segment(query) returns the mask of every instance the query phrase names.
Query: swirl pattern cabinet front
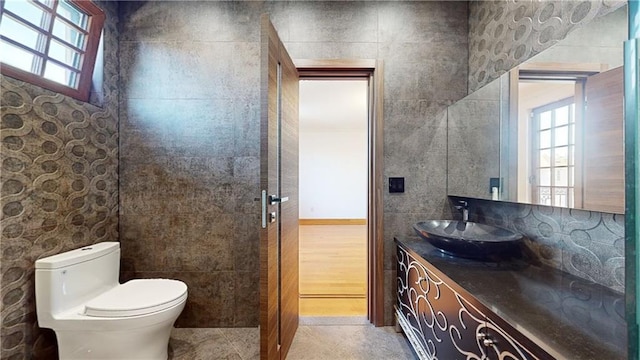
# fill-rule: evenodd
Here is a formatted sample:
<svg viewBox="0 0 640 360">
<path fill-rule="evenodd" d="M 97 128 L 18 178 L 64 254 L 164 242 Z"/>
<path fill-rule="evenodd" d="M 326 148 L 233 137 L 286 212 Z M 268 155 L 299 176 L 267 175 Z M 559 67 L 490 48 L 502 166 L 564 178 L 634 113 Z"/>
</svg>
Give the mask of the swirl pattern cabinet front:
<svg viewBox="0 0 640 360">
<path fill-rule="evenodd" d="M 540 349 L 541 355 L 536 356 L 500 326 L 504 322 L 468 294 L 464 296 L 452 286 L 446 282 L 437 274 L 404 249 L 398 245 L 397 255 L 398 261 L 397 275 L 397 304 L 396 313 L 398 321 L 414 348 L 419 359 L 444 359 L 448 360 L 459 359 L 495 360 L 508 359 L 547 359 L 552 358 Z M 517 337 L 524 337 L 519 333 Z"/>
</svg>

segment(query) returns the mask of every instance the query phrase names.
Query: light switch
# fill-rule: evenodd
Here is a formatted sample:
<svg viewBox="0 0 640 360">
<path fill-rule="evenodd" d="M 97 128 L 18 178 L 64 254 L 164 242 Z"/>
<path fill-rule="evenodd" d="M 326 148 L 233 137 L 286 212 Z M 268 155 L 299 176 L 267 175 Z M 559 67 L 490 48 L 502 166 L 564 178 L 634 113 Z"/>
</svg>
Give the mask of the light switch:
<svg viewBox="0 0 640 360">
<path fill-rule="evenodd" d="M 390 177 L 389 180 L 389 193 L 404 193 L 404 177 Z"/>
</svg>

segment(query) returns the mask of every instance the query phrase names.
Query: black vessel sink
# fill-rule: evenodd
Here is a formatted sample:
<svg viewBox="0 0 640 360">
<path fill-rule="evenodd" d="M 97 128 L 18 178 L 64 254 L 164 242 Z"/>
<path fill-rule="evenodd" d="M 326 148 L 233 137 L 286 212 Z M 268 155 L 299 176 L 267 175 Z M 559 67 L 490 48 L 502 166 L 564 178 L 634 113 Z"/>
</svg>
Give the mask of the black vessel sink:
<svg viewBox="0 0 640 360">
<path fill-rule="evenodd" d="M 522 235 L 503 228 L 466 221 L 448 220 L 428 220 L 412 225 L 419 236 L 444 253 L 454 256 L 483 260 L 491 260 L 495 261 L 507 258 L 519 257 L 521 253 Z"/>
</svg>

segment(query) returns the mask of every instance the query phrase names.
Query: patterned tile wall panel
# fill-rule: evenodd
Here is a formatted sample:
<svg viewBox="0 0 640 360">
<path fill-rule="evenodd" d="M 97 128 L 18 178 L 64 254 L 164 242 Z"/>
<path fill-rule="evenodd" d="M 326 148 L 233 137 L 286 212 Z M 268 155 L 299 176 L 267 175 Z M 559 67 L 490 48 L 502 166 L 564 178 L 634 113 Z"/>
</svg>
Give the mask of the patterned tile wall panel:
<svg viewBox="0 0 640 360">
<path fill-rule="evenodd" d="M 469 7 L 469 94 L 487 84 L 509 70 L 566 37 L 569 32 L 599 16 L 606 14 L 624 5 L 627 1 L 611 0 L 573 1 L 553 1 L 504 0 L 500 1 L 471 1 Z"/>
<path fill-rule="evenodd" d="M 568 272 L 582 278 L 601 284 L 619 292 L 624 292 L 625 270 L 624 235 L 624 215 L 554 207 L 468 199 L 470 207 L 470 218 L 475 221 L 503 227 L 522 233 L 527 237 L 527 246 L 543 264 Z"/>
<path fill-rule="evenodd" d="M 97 242 L 118 240 L 118 182 L 117 73 L 117 28 L 116 4 L 104 5 L 108 15 L 105 31 L 105 62 L 110 65 L 105 68 L 104 85 L 104 108 L 81 102 L 4 76 L 0 77 L 1 92 L 0 159 L 1 204 L 0 225 L 1 275 L 1 316 L 2 320 L 0 358 L 5 359 L 51 359 L 56 357 L 55 337 L 52 331 L 39 329 L 36 321 L 34 283 L 34 263 L 36 259 Z"/>
<path fill-rule="evenodd" d="M 576 51 L 581 51 L 584 47 L 573 50 L 569 47 L 579 41 L 590 38 L 589 32 L 573 31 L 579 29 L 586 29 L 584 25 L 623 6 L 627 1 L 597 1 L 475 1 L 470 3 L 469 26 L 470 30 L 469 91 L 472 92 L 488 84 L 505 72 L 566 38 L 569 33 L 580 34 L 568 47 L 549 50 L 540 61 L 562 61 L 575 58 Z M 604 213 L 500 202 L 493 202 L 474 199 L 470 201 L 479 220 L 514 229 L 528 236 L 528 245 L 543 263 L 596 282 L 618 291 L 624 291 L 624 231 L 623 216 Z M 593 51 L 598 54 L 618 54 L 602 42 L 619 37 L 617 33 L 595 41 L 593 46 L 600 46 L 604 51 Z M 606 63 L 605 57 L 589 56 L 591 62 Z"/>
</svg>

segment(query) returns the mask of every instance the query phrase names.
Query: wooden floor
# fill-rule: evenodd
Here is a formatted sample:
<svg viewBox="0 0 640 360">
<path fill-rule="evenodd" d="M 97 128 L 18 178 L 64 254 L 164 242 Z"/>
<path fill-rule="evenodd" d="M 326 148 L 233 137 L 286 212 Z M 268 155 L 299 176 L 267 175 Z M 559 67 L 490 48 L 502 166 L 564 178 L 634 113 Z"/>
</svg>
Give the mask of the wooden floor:
<svg viewBox="0 0 640 360">
<path fill-rule="evenodd" d="M 301 225 L 299 241 L 300 261 L 300 316 L 366 316 L 367 252 L 367 225 Z"/>
</svg>

